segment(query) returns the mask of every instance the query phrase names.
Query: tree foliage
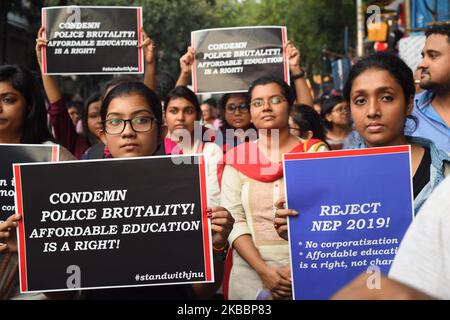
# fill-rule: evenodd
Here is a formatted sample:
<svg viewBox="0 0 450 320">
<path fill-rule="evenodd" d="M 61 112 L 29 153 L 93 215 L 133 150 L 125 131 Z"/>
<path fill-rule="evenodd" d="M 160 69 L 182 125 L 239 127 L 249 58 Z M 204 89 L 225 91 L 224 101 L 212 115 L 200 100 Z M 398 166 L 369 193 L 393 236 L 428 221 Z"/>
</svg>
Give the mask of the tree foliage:
<svg viewBox="0 0 450 320">
<path fill-rule="evenodd" d="M 337 53 L 344 54 L 344 30 L 347 25 L 349 29 L 349 39 L 355 39 L 356 13 L 355 1 L 351 0 L 258 0 L 245 0 L 241 1 L 231 1 L 234 8 L 233 14 L 228 14 L 218 18 L 225 25 L 243 26 L 246 25 L 282 25 L 287 26 L 288 34 L 289 39 L 293 41 L 295 45 L 301 49 L 303 60 L 306 65 L 320 65 L 322 50 L 326 49 Z M 223 0 L 224 3 L 229 3 L 230 1 Z"/>
</svg>

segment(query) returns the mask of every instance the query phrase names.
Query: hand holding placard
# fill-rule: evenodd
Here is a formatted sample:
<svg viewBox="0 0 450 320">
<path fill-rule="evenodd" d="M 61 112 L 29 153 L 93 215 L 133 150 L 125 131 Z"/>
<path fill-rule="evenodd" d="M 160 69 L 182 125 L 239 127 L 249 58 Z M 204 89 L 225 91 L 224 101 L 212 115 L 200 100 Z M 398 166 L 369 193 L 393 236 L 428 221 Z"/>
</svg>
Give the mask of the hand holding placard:
<svg viewBox="0 0 450 320">
<path fill-rule="evenodd" d="M 143 37 L 143 42 L 138 47 L 139 49 L 144 48 L 144 58 L 145 62 L 147 65 L 151 65 L 155 63 L 155 50 L 156 46 L 154 42 L 147 34 L 144 30 L 143 28 L 139 29 L 141 30 Z"/>
<path fill-rule="evenodd" d="M 213 207 L 209 216 L 208 216 L 211 220 L 211 224 L 213 247 L 215 249 L 218 251 L 223 251 L 226 247 L 229 235 L 232 229 L 234 223 L 234 219 L 231 215 L 228 210 L 222 207 Z"/>
<path fill-rule="evenodd" d="M 44 73 L 44 71 L 42 67 L 42 48 L 47 46 L 47 42 L 48 42 L 45 38 L 45 27 L 43 26 L 42 25 L 38 32 L 36 40 L 36 49 L 35 47 L 37 59 L 40 69 L 41 72 Z"/>
<path fill-rule="evenodd" d="M 286 49 L 286 54 L 288 58 L 290 70 L 292 74 L 297 74 L 301 72 L 301 54 L 299 50 L 293 45 L 291 41 L 288 41 L 284 46 L 285 51 Z"/>
<path fill-rule="evenodd" d="M 292 210 L 285 208 L 285 202 L 286 204 L 285 198 L 280 198 L 275 204 L 276 211 L 275 212 L 274 226 L 277 232 L 280 237 L 286 240 L 288 240 L 288 236 L 287 219 L 288 216 L 297 216 L 298 212 L 294 210 Z"/>
<path fill-rule="evenodd" d="M 18 214 L 14 214 L 9 217 L 5 222 L 0 223 L 0 253 L 13 252 L 17 252 L 17 248 L 16 227 L 18 226 L 18 222 L 22 217 Z"/>
<path fill-rule="evenodd" d="M 181 72 L 184 73 L 191 73 L 191 68 L 193 64 L 195 56 L 195 50 L 190 46 L 189 46 L 186 53 L 180 59 L 180 64 Z"/>
<path fill-rule="evenodd" d="M 193 65 L 195 58 L 195 51 L 193 47 L 189 46 L 186 53 L 180 58 L 180 71 L 181 69 L 180 75 L 177 81 L 176 86 L 187 86 L 190 78 Z"/>
</svg>

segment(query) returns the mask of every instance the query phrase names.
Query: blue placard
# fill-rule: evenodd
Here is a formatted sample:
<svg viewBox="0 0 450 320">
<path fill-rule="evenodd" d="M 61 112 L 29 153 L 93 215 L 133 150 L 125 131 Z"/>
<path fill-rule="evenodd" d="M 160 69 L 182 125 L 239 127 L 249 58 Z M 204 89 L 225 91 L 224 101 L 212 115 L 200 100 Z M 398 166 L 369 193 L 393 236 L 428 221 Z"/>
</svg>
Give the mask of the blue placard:
<svg viewBox="0 0 450 320">
<path fill-rule="evenodd" d="M 284 166 L 285 171 L 287 204 L 289 208 L 297 210 L 300 215 L 289 219 L 289 236 L 294 299 L 327 299 L 372 265 L 380 267 L 381 272 L 387 274 L 402 238 L 413 218 L 412 187 L 409 146 L 340 151 L 311 154 L 285 155 Z"/>
</svg>

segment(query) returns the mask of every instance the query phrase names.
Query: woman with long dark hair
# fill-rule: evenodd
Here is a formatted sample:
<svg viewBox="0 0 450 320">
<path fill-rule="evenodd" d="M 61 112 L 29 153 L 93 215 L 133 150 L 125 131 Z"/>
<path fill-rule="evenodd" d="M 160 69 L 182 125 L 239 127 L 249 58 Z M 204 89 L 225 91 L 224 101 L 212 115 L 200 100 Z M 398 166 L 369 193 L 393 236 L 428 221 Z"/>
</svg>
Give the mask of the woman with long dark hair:
<svg viewBox="0 0 450 320">
<path fill-rule="evenodd" d="M 377 53 L 361 60 L 353 66 L 349 74 L 344 90 L 344 96 L 350 107 L 350 111 L 357 131 L 363 140 L 355 148 L 371 148 L 404 145 L 411 145 L 411 165 L 413 180 L 414 209 L 416 214 L 434 189 L 444 180 L 445 168 L 450 162 L 450 156 L 436 147 L 432 141 L 423 138 L 413 137 L 405 135 L 405 125 L 408 120 L 416 121 L 411 116 L 415 91 L 413 71 L 398 57 L 391 54 Z M 279 201 L 276 214 L 275 225 L 280 236 L 287 240 L 287 221 L 285 217 L 296 214 L 291 210 L 283 208 L 284 201 Z"/>
<path fill-rule="evenodd" d="M 53 139 L 47 126 L 47 116 L 43 93 L 38 83 L 31 73 L 27 69 L 14 65 L 4 65 L 0 67 L 0 144 L 54 144 Z M 7 257 L 0 267 L 3 270 L 0 279 L 0 284 L 4 283 L 2 278 L 6 275 L 9 283 L 8 288 L 5 289 L 6 295 L 11 296 L 18 295 L 18 286 L 19 280 L 17 274 L 17 268 L 13 266 L 17 258 L 17 249 L 15 228 L 20 220 L 20 215 L 11 215 L 6 221 L 0 223 L 0 253 L 6 254 Z M 61 146 L 59 158 L 62 161 L 76 159 L 65 149 Z M 4 293 L 0 291 L 0 296 Z"/>
</svg>

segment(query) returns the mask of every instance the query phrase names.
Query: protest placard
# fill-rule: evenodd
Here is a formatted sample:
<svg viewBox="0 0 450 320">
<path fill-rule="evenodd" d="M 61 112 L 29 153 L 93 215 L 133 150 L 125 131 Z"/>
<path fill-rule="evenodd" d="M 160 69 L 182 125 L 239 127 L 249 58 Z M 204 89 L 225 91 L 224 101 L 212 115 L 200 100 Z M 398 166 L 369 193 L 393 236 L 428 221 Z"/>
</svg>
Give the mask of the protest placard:
<svg viewBox="0 0 450 320">
<path fill-rule="evenodd" d="M 203 156 L 193 155 L 189 156 L 169 156 L 65 162 L 50 164 L 31 164 L 15 165 L 14 172 L 16 183 L 16 199 L 18 211 L 23 217 L 19 225 L 19 254 L 20 284 L 22 292 L 127 287 L 205 282 L 214 282 L 211 243 L 211 230 L 206 214 L 206 189 Z M 80 277 L 73 277 L 73 270 L 78 270 Z M 47 183 L 42 186 L 43 179 Z"/>
<path fill-rule="evenodd" d="M 368 271 L 378 276 L 382 273 L 387 274 L 403 237 L 413 218 L 411 167 L 409 146 L 337 151 L 320 153 L 288 154 L 284 155 L 284 163 L 286 184 L 287 206 L 299 212 L 298 217 L 290 217 L 288 223 L 294 298 L 299 300 L 308 299 L 328 299 L 362 272 Z"/>
<path fill-rule="evenodd" d="M 13 163 L 43 162 L 58 161 L 59 157 L 59 145 L 43 145 L 21 144 L 0 144 L 0 221 L 4 221 L 11 215 L 15 213 L 14 196 Z"/>
<path fill-rule="evenodd" d="M 193 92 L 202 93 L 246 92 L 253 81 L 263 76 L 270 76 L 277 77 L 289 83 L 289 69 L 284 46 L 287 42 L 286 27 L 264 27 L 243 27 L 200 30 L 192 32 L 191 41 L 196 53 L 192 73 Z"/>
<path fill-rule="evenodd" d="M 48 45 L 42 49 L 42 58 L 43 70 L 45 74 L 86 74 L 125 73 L 131 74 L 144 72 L 143 61 L 143 49 L 138 48 L 142 40 L 141 30 L 142 26 L 142 7 L 110 7 L 88 6 L 66 6 L 64 7 L 47 7 L 42 9 L 42 24 L 45 28 L 45 32 Z"/>
</svg>

